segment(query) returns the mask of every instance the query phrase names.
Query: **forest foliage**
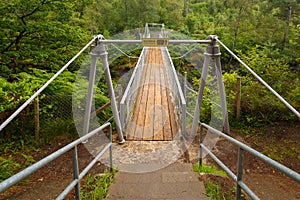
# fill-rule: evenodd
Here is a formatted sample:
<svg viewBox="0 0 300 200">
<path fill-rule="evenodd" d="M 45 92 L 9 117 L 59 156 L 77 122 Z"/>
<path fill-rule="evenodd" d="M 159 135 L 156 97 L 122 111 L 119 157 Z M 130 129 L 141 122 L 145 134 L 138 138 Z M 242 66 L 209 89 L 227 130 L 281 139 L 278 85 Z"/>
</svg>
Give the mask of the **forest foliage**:
<svg viewBox="0 0 300 200">
<path fill-rule="evenodd" d="M 94 35 L 102 33 L 107 38 L 125 30 L 143 27 L 146 22 L 153 22 L 164 23 L 167 27 L 196 39 L 206 39 L 208 35 L 215 34 L 229 47 L 236 53 L 294 106 L 299 110 L 300 106 L 300 84 L 299 80 L 300 66 L 300 0 L 153 0 L 13 0 L 1 0 L 0 5 L 0 102 L 0 109 L 2 119 L 6 117 L 19 106 L 84 46 Z M 247 72 L 225 53 L 221 56 L 225 71 L 224 78 L 228 96 L 229 105 L 234 105 L 233 95 L 235 79 L 238 75 L 242 77 L 242 110 L 244 118 L 249 122 L 253 122 L 259 119 L 266 119 L 271 121 L 295 119 L 290 114 L 286 114 L 287 110 Z M 75 62 L 48 90 L 56 94 L 72 94 L 72 84 L 75 80 L 79 64 Z M 107 94 L 104 86 L 101 96 Z M 268 113 L 272 117 L 265 117 Z"/>
</svg>

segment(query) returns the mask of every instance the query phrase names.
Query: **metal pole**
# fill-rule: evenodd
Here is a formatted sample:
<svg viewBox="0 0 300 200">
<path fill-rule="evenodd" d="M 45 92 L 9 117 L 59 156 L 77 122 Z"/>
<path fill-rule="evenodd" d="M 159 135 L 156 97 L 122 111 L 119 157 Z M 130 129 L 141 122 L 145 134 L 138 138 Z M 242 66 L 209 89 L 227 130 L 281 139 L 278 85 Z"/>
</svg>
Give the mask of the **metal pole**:
<svg viewBox="0 0 300 200">
<path fill-rule="evenodd" d="M 200 125 L 200 146 L 199 161 L 199 165 L 202 166 L 203 164 L 203 152 L 202 148 L 203 136 L 203 127 L 204 126 Z"/>
<path fill-rule="evenodd" d="M 89 79 L 88 93 L 86 105 L 85 112 L 84 120 L 83 135 L 87 134 L 89 132 L 89 128 L 90 122 L 91 112 L 93 97 L 95 80 L 96 72 L 97 57 L 100 55 L 93 51 L 91 52 L 92 58 L 92 62 L 90 70 Z"/>
<path fill-rule="evenodd" d="M 187 136 L 186 131 L 187 133 L 186 128 L 186 104 L 183 104 L 182 107 L 181 119 L 182 121 L 181 120 L 182 125 L 181 129 L 182 135 L 186 137 Z"/>
<path fill-rule="evenodd" d="M 186 100 L 187 86 L 187 73 L 185 70 L 184 75 L 184 83 L 183 87 L 184 97 Z"/>
<path fill-rule="evenodd" d="M 49 85 L 70 65 L 81 55 L 81 53 L 85 51 L 94 41 L 94 39 L 93 39 L 82 49 L 65 65 L 51 78 L 35 93 L 21 106 L 7 119 L 0 125 L 0 131 L 6 127 L 18 114 L 24 110 L 27 105 L 32 101 Z"/>
<path fill-rule="evenodd" d="M 208 66 L 210 61 L 211 55 L 212 54 L 207 53 L 211 47 L 212 46 L 207 46 L 206 51 L 204 54 L 205 55 L 203 67 L 200 84 L 200 88 L 199 90 L 197 99 L 195 108 L 195 112 L 194 114 L 192 127 L 191 134 L 192 136 L 196 135 L 198 127 L 198 124 L 200 116 L 200 110 L 202 103 L 204 91 L 204 88 L 207 76 L 208 70 Z"/>
<path fill-rule="evenodd" d="M 112 150 L 112 145 L 110 145 L 109 149 L 110 163 L 110 170 L 112 173 L 113 169 L 113 157 L 112 159 L 113 155 Z M 110 127 L 109 131 L 110 139 L 110 143 L 112 143 L 112 128 Z"/>
<path fill-rule="evenodd" d="M 79 175 L 78 158 L 77 146 L 74 146 L 72 155 L 73 171 L 74 180 L 78 179 L 78 183 L 75 186 L 75 196 L 76 200 L 80 200 L 80 186 Z"/>
<path fill-rule="evenodd" d="M 243 170 L 243 166 L 244 150 L 241 148 L 239 148 L 238 155 L 238 164 L 237 169 L 238 167 L 237 182 L 237 187 L 236 196 L 236 200 L 240 200 L 241 196 L 241 185 L 240 187 L 239 182 L 242 182 Z"/>
<path fill-rule="evenodd" d="M 233 57 L 237 60 L 259 81 L 270 91 L 288 108 L 299 118 L 300 118 L 300 112 L 299 112 L 292 106 L 282 97 L 268 84 L 257 74 L 247 65 L 235 54 L 226 46 L 220 41 L 221 40 L 216 39 Z"/>
<path fill-rule="evenodd" d="M 221 53 L 218 45 L 214 45 L 213 50 L 215 52 L 212 52 L 215 58 L 216 70 L 216 74 L 218 82 L 219 89 L 221 102 L 222 111 L 223 123 L 223 131 L 226 133 L 230 133 L 229 123 L 228 118 L 227 106 L 226 101 L 226 96 L 225 91 L 224 84 L 222 80 L 222 71 L 220 57 Z"/>
<path fill-rule="evenodd" d="M 106 45 L 104 45 L 100 40 L 99 49 L 99 54 L 101 58 L 103 64 L 104 70 L 106 76 L 108 87 L 111 103 L 113 115 L 116 123 L 116 127 L 118 134 L 119 140 L 119 144 L 123 144 L 125 142 L 122 131 L 120 119 L 117 106 L 114 89 L 113 86 L 110 72 L 109 68 L 108 59 L 108 54 Z"/>
</svg>

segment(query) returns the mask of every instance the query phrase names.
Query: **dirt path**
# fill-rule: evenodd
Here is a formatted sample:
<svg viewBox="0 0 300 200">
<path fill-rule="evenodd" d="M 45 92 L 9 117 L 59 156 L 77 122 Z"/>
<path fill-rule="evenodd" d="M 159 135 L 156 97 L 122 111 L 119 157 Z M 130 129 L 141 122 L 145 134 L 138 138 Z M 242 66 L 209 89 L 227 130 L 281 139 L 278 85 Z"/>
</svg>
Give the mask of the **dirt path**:
<svg viewBox="0 0 300 200">
<path fill-rule="evenodd" d="M 282 164 L 300 173 L 299 145 L 300 139 L 300 123 L 292 124 L 281 123 L 274 126 L 268 126 L 256 129 L 257 134 L 254 134 L 255 130 L 250 134 L 240 134 L 239 131 L 232 129 L 232 136 L 255 149 L 276 159 Z M 244 160 L 244 166 L 243 179 L 248 186 L 262 199 L 271 200 L 294 199 L 292 200 L 300 199 L 300 184 L 293 180 L 283 175 L 279 172 L 248 153 L 245 153 Z M 236 174 L 237 164 L 237 156 L 238 148 L 234 145 L 224 139 L 219 139 L 213 151 L 218 157 L 224 163 Z M 225 191 L 229 191 L 237 185 L 229 178 L 225 178 L 212 176 L 206 176 L 202 179 L 211 179 L 223 186 Z M 199 145 L 197 141 L 190 149 L 190 158 L 193 163 L 198 163 L 198 158 L 197 160 Z M 214 163 L 215 167 L 217 164 L 207 155 L 204 162 L 209 163 Z"/>
<path fill-rule="evenodd" d="M 15 186 L 0 194 L 0 200 L 5 200 L 20 199 L 24 200 L 41 199 L 46 200 L 55 199 L 65 188 L 72 180 L 73 176 L 72 163 L 72 152 L 70 151 L 63 155 L 44 167 L 39 170 L 35 173 L 28 177 L 24 183 Z M 44 146 L 39 152 L 32 155 L 36 161 L 37 161 L 53 152 L 67 144 L 70 140 L 64 141 L 59 141 L 50 145 Z M 93 157 L 82 144 L 78 146 L 79 166 L 80 171 L 87 166 L 87 165 L 93 158 Z M 98 162 L 90 171 L 90 173 L 95 174 L 103 172 L 106 167 Z M 67 199 L 73 199 L 72 192 Z"/>
</svg>

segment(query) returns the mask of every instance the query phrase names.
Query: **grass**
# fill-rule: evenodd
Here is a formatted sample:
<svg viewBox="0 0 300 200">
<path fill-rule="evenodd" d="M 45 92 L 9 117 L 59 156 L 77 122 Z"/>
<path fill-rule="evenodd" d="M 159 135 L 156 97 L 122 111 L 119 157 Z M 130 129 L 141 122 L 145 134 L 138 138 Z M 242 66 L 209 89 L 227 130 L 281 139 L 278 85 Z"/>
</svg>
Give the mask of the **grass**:
<svg viewBox="0 0 300 200">
<path fill-rule="evenodd" d="M 107 170 L 102 174 L 98 175 L 96 175 L 88 174 L 83 184 L 82 185 L 80 193 L 80 196 L 82 200 L 100 200 L 107 197 L 108 195 L 108 189 L 111 183 L 112 184 L 114 181 L 114 174 L 116 173 L 116 169 L 111 172 Z"/>
<path fill-rule="evenodd" d="M 222 188 L 221 184 L 214 181 L 209 178 L 205 180 L 205 185 L 207 196 L 208 196 L 213 200 L 229 200 L 233 199 L 232 193 L 233 195 L 235 188 L 230 189 L 227 191 L 222 190 Z M 226 178 L 227 176 L 226 172 L 222 170 L 218 170 L 215 166 L 211 166 L 201 165 L 198 164 L 194 166 L 194 171 L 199 173 L 203 173 L 215 175 L 219 175 Z"/>
<path fill-rule="evenodd" d="M 7 158 L 0 157 L 0 182 L 1 182 L 10 177 L 14 174 L 15 171 L 21 167 L 21 165 L 13 161 L 11 157 Z"/>
<path fill-rule="evenodd" d="M 220 175 L 224 177 L 227 177 L 227 175 L 225 171 L 216 169 L 216 167 L 215 166 L 211 166 L 201 165 L 198 164 L 194 166 L 194 171 L 197 172 L 202 173 L 215 174 Z"/>
</svg>

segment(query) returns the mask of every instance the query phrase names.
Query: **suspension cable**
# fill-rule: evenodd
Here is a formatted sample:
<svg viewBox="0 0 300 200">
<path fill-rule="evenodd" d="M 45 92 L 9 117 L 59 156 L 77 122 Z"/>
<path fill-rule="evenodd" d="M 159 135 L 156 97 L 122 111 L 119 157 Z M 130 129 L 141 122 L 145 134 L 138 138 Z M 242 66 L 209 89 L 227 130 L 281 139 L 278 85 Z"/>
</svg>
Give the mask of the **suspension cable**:
<svg viewBox="0 0 300 200">
<path fill-rule="evenodd" d="M 127 53 L 122 50 L 114 44 L 112 43 L 111 45 L 115 48 L 125 56 L 129 58 L 139 59 L 138 58 L 140 57 L 132 56 L 128 55 Z"/>
<path fill-rule="evenodd" d="M 131 58 L 137 59 L 140 57 L 132 56 L 129 55 L 117 46 L 115 44 L 111 43 L 111 45 L 115 48 L 122 54 L 130 59 Z M 103 40 L 105 40 L 107 39 L 103 36 L 102 35 Z"/>
<path fill-rule="evenodd" d="M 216 39 L 220 45 L 221 44 L 237 61 L 238 61 L 256 78 L 268 89 L 283 103 L 299 118 L 300 118 L 300 113 L 292 106 L 282 97 L 268 84 L 257 74 L 247 65 L 235 54 L 224 44 L 217 38 Z"/>
<path fill-rule="evenodd" d="M 199 45 L 195 45 L 195 46 L 181 56 L 177 57 L 172 57 L 173 60 L 177 59 L 181 59 L 188 55 L 190 53 L 198 47 L 199 47 Z"/>
<path fill-rule="evenodd" d="M 35 93 L 21 106 L 6 120 L 2 123 L 0 127 L 0 131 L 8 125 L 23 109 L 29 104 L 50 84 L 67 68 L 70 64 L 80 56 L 82 52 L 86 50 L 95 40 L 95 38 L 93 38 L 90 42 L 86 44 L 86 46 L 81 49 L 68 63 L 64 66 L 51 78 Z"/>
</svg>

